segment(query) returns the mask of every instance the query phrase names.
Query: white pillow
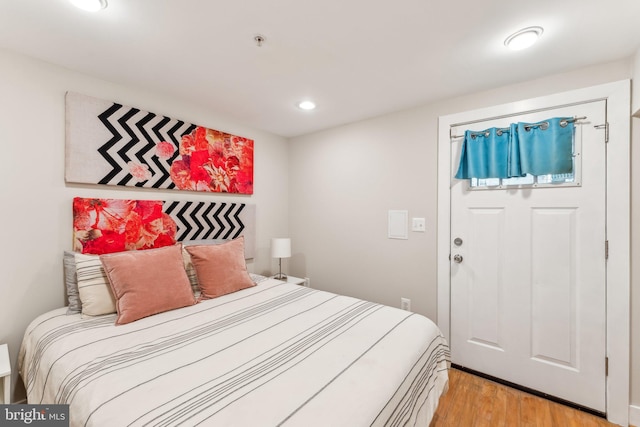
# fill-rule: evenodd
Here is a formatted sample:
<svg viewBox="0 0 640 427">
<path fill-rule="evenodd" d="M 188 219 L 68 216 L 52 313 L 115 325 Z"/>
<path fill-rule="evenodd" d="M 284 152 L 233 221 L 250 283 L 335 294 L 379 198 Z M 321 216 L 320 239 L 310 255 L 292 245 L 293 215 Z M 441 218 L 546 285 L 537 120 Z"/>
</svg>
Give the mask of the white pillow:
<svg viewBox="0 0 640 427">
<path fill-rule="evenodd" d="M 82 303 L 82 314 L 93 316 L 108 314 L 116 312 L 115 300 L 108 281 L 108 278 L 98 255 L 92 255 L 76 253 L 75 257 L 79 296 Z"/>
</svg>

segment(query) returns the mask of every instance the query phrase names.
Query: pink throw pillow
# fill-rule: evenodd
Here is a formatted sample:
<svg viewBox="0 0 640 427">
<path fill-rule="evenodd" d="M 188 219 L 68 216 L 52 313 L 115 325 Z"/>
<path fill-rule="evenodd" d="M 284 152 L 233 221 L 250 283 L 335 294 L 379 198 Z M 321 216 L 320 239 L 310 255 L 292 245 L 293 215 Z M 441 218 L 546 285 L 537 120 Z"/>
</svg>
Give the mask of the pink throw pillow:
<svg viewBox="0 0 640 427">
<path fill-rule="evenodd" d="M 132 322 L 139 319 L 166 311 L 191 305 L 196 303 L 183 263 L 181 244 L 161 248 L 137 251 L 130 251 L 101 255 L 100 258 L 116 300 L 117 317 L 116 324 L 120 325 Z"/>
<path fill-rule="evenodd" d="M 203 245 L 185 246 L 186 251 L 190 254 L 192 263 L 195 269 L 197 281 L 201 291 L 200 300 L 213 298 L 250 287 L 255 286 L 247 270 L 244 255 L 244 238 L 242 236 L 231 241 L 215 245 Z"/>
</svg>

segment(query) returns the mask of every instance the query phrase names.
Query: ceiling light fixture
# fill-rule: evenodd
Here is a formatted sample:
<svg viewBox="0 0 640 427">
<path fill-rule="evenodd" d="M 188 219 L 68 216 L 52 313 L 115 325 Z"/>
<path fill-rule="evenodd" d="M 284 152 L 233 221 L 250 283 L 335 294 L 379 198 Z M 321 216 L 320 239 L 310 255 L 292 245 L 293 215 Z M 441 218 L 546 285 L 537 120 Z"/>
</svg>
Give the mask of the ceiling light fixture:
<svg viewBox="0 0 640 427">
<path fill-rule="evenodd" d="M 506 38 L 504 42 L 505 46 L 506 46 L 512 50 L 520 50 L 525 49 L 533 45 L 543 33 L 543 28 L 538 26 L 534 26 L 532 27 L 528 27 L 520 30 Z"/>
<path fill-rule="evenodd" d="M 91 12 L 96 12 L 103 9 L 107 8 L 107 0 L 69 0 L 73 5 L 83 10 Z"/>
<path fill-rule="evenodd" d="M 306 100 L 298 103 L 298 106 L 300 109 L 310 111 L 308 110 L 313 110 L 316 108 L 316 104 L 314 102 L 307 100 Z"/>
</svg>

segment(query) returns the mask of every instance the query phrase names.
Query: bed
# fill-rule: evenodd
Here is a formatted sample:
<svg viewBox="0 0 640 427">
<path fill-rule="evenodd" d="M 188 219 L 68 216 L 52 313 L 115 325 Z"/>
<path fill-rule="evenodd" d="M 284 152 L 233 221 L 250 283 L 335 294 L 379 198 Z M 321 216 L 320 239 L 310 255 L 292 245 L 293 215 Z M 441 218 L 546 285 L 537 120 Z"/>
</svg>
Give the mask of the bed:
<svg viewBox="0 0 640 427">
<path fill-rule="evenodd" d="M 252 275 L 253 286 L 183 307 L 140 318 L 124 324 L 117 324 L 119 313 L 96 316 L 69 314 L 67 308 L 57 309 L 37 317 L 26 330 L 18 361 L 29 404 L 69 404 L 71 426 L 350 426 L 428 426 L 442 393 L 447 390 L 449 353 L 445 340 L 436 325 L 425 317 L 406 311 L 260 276 Z"/>
</svg>

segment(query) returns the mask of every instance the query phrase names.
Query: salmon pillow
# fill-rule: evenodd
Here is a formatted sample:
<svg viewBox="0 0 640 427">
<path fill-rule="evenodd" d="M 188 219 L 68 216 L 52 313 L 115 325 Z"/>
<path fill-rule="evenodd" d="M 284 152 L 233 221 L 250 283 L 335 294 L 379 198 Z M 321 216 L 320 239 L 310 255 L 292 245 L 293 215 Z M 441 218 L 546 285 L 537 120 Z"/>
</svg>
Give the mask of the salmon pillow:
<svg viewBox="0 0 640 427">
<path fill-rule="evenodd" d="M 247 270 L 244 255 L 244 237 L 242 236 L 228 242 L 216 245 L 197 245 L 184 247 L 191 257 L 192 263 L 196 273 L 197 282 L 201 292 L 200 300 L 209 299 L 250 287 L 255 286 Z"/>
<path fill-rule="evenodd" d="M 149 316 L 170 310 L 192 305 L 196 303 L 183 263 L 182 246 L 178 244 L 161 248 L 136 251 L 129 251 L 100 255 L 100 259 L 103 265 L 116 301 L 117 316 L 116 325 L 122 325 Z"/>
</svg>

